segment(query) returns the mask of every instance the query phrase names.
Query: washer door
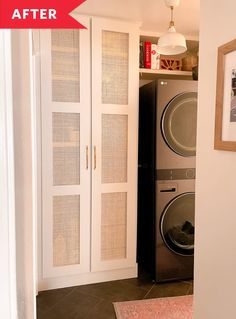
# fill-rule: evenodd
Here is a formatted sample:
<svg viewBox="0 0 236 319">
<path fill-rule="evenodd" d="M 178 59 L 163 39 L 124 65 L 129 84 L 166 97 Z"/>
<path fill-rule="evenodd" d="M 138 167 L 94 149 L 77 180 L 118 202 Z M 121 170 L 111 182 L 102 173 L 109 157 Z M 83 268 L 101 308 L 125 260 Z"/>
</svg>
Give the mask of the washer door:
<svg viewBox="0 0 236 319">
<path fill-rule="evenodd" d="M 195 197 L 195 193 L 191 192 L 179 195 L 170 201 L 164 210 L 161 217 L 160 224 L 160 229 L 163 240 L 167 247 L 173 252 L 180 255 L 185 256 L 189 256 L 194 254 L 194 217 Z"/>
<path fill-rule="evenodd" d="M 162 117 L 161 124 L 161 128 L 164 139 L 167 144 L 173 151 L 182 156 L 194 156 L 196 153 L 196 139 L 197 117 L 197 92 L 186 92 L 180 94 L 176 96 L 169 102 L 164 110 Z"/>
</svg>

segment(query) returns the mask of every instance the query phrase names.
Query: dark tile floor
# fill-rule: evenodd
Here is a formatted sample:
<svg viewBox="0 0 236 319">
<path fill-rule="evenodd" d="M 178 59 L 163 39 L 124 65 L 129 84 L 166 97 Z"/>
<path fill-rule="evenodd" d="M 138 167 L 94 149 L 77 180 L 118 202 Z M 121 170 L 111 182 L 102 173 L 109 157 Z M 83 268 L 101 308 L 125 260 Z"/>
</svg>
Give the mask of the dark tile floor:
<svg viewBox="0 0 236 319">
<path fill-rule="evenodd" d="M 168 283 L 161 283 L 157 284 L 152 282 L 153 281 L 146 276 L 141 277 L 134 279 L 121 280 L 110 282 L 95 284 L 59 289 L 42 292 L 40 292 L 37 298 L 37 319 L 114 319 L 116 318 L 113 306 L 113 302 L 140 299 L 157 298 L 171 296 L 185 295 L 193 293 L 193 280 Z"/>
</svg>

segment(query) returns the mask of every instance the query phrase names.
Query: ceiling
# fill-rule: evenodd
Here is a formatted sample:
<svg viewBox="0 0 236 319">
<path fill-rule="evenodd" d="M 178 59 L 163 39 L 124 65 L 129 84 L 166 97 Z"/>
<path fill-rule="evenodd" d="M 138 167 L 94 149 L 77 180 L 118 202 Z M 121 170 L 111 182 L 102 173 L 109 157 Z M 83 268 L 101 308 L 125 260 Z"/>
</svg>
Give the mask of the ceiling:
<svg viewBox="0 0 236 319">
<path fill-rule="evenodd" d="M 170 17 L 170 9 L 165 6 L 164 0 L 86 0 L 76 11 L 81 14 L 94 15 L 99 16 L 116 18 L 128 20 L 137 21 L 141 23 L 141 30 L 144 30 L 148 32 L 156 33 L 159 35 L 167 30 Z M 188 39 L 195 39 L 198 37 L 199 29 L 200 0 L 181 0 L 179 7 L 175 8 L 174 13 L 174 19 L 177 32 L 183 33 Z"/>
</svg>

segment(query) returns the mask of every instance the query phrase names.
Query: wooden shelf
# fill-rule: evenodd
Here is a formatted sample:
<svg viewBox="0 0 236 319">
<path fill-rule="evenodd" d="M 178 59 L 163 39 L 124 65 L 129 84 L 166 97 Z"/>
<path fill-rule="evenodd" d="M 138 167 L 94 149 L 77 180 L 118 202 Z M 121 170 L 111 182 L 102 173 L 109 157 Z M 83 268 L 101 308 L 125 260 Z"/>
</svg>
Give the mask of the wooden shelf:
<svg viewBox="0 0 236 319">
<path fill-rule="evenodd" d="M 190 71 L 169 70 L 161 69 L 157 70 L 141 68 L 139 69 L 140 79 L 156 79 L 160 78 L 173 79 L 192 79 L 192 72 Z"/>
<path fill-rule="evenodd" d="M 150 69 L 140 68 L 139 71 L 139 73 L 151 74 L 164 75 L 168 75 L 185 76 L 192 76 L 192 72 L 190 71 L 171 70 L 167 70 L 163 69 L 156 70 Z"/>
</svg>

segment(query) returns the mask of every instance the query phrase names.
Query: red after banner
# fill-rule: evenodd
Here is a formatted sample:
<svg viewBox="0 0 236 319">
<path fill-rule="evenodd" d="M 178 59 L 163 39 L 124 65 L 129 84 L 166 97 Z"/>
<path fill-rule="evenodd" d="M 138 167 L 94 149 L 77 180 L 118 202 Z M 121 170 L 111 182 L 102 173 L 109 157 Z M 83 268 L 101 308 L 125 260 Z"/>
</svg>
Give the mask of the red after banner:
<svg viewBox="0 0 236 319">
<path fill-rule="evenodd" d="M 86 0 L 0 0 L 0 28 L 5 29 L 29 29 L 35 28 L 39 29 L 68 28 L 86 28 L 72 17 L 68 15 Z"/>
</svg>

